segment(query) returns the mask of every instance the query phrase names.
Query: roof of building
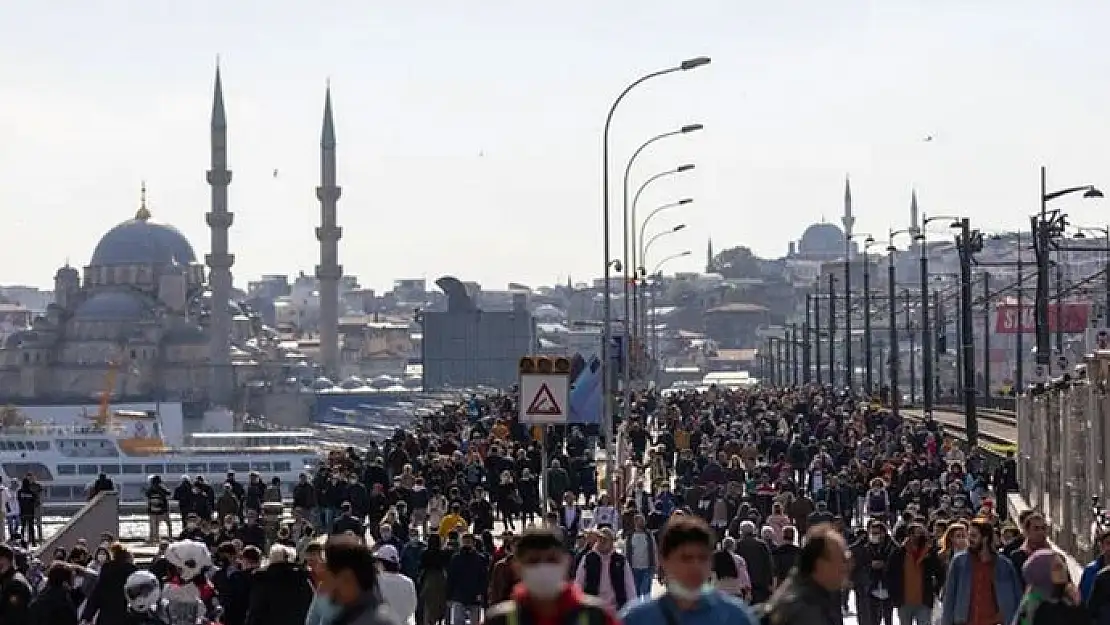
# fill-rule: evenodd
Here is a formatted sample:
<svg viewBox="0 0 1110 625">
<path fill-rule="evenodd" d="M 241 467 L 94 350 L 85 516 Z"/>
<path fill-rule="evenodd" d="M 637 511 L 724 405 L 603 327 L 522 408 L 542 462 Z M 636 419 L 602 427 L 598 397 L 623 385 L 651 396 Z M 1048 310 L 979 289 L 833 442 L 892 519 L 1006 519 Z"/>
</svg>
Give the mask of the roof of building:
<svg viewBox="0 0 1110 625">
<path fill-rule="evenodd" d="M 804 232 L 799 243 L 799 251 L 803 254 L 832 254 L 843 253 L 845 248 L 845 236 L 841 228 L 831 223 L 823 222 L 810 225 Z"/>
<path fill-rule="evenodd" d="M 722 313 L 726 314 L 731 313 L 757 313 L 768 312 L 767 308 L 761 305 L 751 303 L 736 302 L 732 303 L 727 303 L 707 310 L 706 313 Z"/>
<path fill-rule="evenodd" d="M 118 224 L 102 236 L 94 251 L 90 262 L 91 266 L 116 265 L 192 263 L 196 262 L 196 256 L 191 245 L 185 236 L 175 227 L 154 221 L 146 205 L 144 188 L 144 199 L 134 218 Z"/>
<path fill-rule="evenodd" d="M 124 291 L 106 291 L 94 295 L 80 304 L 74 314 L 75 319 L 86 321 L 137 321 L 151 317 L 151 306 L 139 295 Z"/>
</svg>

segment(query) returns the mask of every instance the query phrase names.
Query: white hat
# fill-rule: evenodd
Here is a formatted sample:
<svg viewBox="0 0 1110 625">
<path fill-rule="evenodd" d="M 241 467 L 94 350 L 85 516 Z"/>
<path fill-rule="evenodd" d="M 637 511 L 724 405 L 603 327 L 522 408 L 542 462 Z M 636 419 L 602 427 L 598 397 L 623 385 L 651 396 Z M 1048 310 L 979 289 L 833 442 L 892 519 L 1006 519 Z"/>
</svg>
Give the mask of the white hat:
<svg viewBox="0 0 1110 625">
<path fill-rule="evenodd" d="M 377 559 L 395 564 L 399 564 L 399 555 L 397 549 L 392 545 L 386 544 L 378 548 L 375 555 Z"/>
</svg>

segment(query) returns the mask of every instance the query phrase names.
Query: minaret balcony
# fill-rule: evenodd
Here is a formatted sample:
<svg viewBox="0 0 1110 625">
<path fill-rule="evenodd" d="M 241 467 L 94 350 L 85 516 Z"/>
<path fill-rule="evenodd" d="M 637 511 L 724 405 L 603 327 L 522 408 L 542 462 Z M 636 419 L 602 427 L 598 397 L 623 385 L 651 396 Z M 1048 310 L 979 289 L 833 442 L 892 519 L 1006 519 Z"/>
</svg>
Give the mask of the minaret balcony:
<svg viewBox="0 0 1110 625">
<path fill-rule="evenodd" d="M 211 270 L 224 269 L 229 269 L 233 266 L 235 258 L 234 254 L 223 253 L 225 254 L 214 253 L 205 255 L 206 264 Z"/>
<path fill-rule="evenodd" d="M 317 279 L 322 281 L 329 280 L 338 281 L 343 275 L 343 269 L 341 265 L 317 265 L 315 271 Z"/>
<path fill-rule="evenodd" d="M 318 186 L 316 189 L 316 194 L 319 201 L 324 202 L 335 202 L 339 200 L 341 196 L 342 188 L 336 184 L 331 186 Z"/>
<path fill-rule="evenodd" d="M 232 180 L 232 172 L 225 169 L 212 169 L 207 172 L 206 177 L 208 184 L 215 186 L 228 186 Z"/>
<path fill-rule="evenodd" d="M 206 215 L 206 219 L 207 225 L 211 228 L 221 230 L 227 230 L 232 226 L 233 222 L 234 214 L 230 212 L 208 212 Z"/>
<path fill-rule="evenodd" d="M 321 242 L 335 242 L 340 240 L 342 236 L 342 228 L 337 226 L 320 226 L 315 229 L 317 240 Z"/>
</svg>

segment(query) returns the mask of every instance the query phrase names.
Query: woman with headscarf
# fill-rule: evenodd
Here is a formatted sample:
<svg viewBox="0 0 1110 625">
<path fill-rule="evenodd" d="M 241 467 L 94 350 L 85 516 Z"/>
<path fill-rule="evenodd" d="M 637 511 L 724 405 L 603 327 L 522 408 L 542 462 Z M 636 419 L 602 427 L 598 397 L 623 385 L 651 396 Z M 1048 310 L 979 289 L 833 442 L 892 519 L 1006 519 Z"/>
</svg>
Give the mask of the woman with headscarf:
<svg viewBox="0 0 1110 625">
<path fill-rule="evenodd" d="M 1077 588 L 1070 582 L 1067 566 L 1062 556 L 1053 550 L 1048 548 L 1038 550 L 1029 556 L 1022 568 L 1022 574 L 1027 584 L 1027 588 L 1014 619 L 1013 625 L 1057 625 L 1065 623 L 1086 623 L 1090 621 L 1086 610 L 1082 605 Z"/>
</svg>

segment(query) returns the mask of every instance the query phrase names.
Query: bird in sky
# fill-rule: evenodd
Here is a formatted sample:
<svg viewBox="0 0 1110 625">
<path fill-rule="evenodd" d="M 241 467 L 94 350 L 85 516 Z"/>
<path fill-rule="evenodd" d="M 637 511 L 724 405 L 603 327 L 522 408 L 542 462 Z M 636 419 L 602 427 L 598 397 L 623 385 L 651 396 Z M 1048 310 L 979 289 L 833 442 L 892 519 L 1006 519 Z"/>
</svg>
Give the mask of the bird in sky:
<svg viewBox="0 0 1110 625">
<path fill-rule="evenodd" d="M 278 176 L 279 170 L 275 168 L 273 171 L 272 176 L 275 178 L 279 177 Z"/>
<path fill-rule="evenodd" d="M 932 142 L 934 139 L 935 138 L 931 135 L 927 135 L 923 140 L 925 142 Z"/>
</svg>

